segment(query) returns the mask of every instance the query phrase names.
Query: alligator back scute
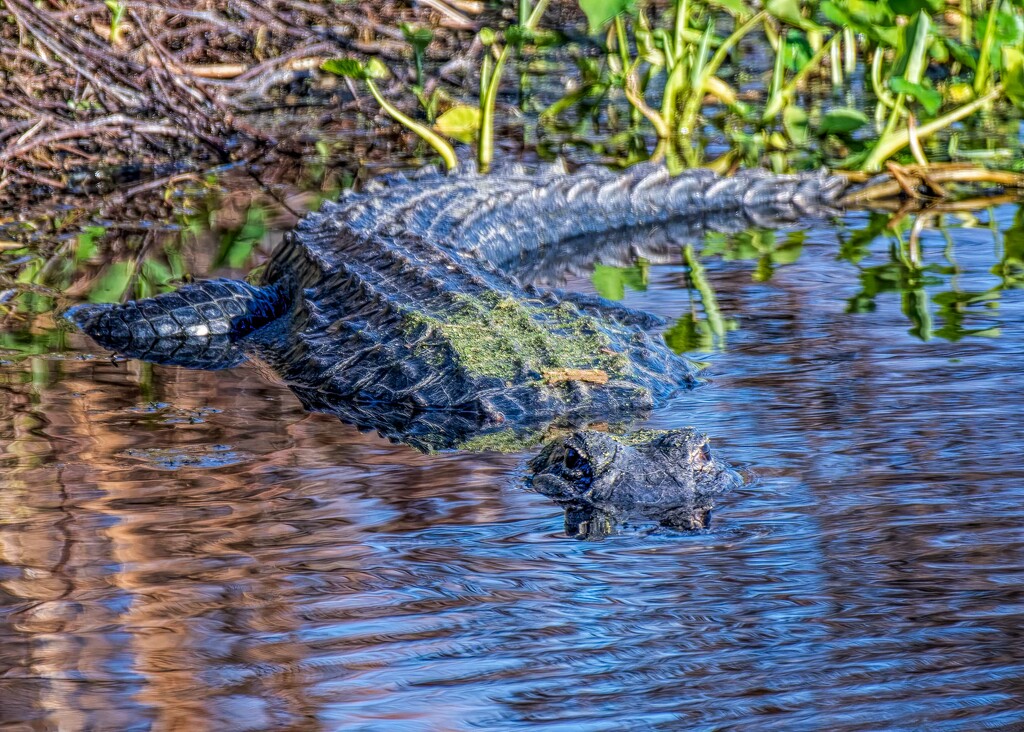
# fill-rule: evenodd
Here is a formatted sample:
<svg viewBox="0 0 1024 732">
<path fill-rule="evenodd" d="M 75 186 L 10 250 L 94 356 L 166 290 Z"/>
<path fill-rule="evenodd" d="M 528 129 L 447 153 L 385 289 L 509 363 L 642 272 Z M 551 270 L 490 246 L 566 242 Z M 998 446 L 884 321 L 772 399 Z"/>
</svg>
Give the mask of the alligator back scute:
<svg viewBox="0 0 1024 732">
<path fill-rule="evenodd" d="M 823 172 L 781 176 L 758 169 L 744 170 L 726 179 L 707 169 L 691 169 L 673 177 L 663 165 L 644 162 L 619 173 L 597 166 L 586 166 L 571 174 L 559 163 L 528 174 L 521 166 L 503 166 L 488 175 L 480 175 L 469 165 L 447 174 L 431 171 L 423 176 L 388 176 L 384 182 L 369 184 L 365 193 L 349 195 L 336 204 L 326 203 L 320 212 L 357 232 L 387 235 L 412 234 L 453 250 L 469 252 L 498 266 L 573 237 L 639 226 L 665 223 L 678 219 L 700 220 L 712 213 L 733 212 L 738 219 L 757 224 L 833 213 L 847 181 Z"/>
<path fill-rule="evenodd" d="M 325 237 L 307 229 L 298 231 L 292 245 L 313 251 L 313 258 L 331 259 L 334 268 L 303 293 L 301 306 L 293 311 L 288 348 L 254 337 L 248 345 L 290 385 L 364 403 L 393 404 L 421 410 L 449 409 L 476 414 L 483 420 L 515 419 L 528 413 L 538 417 L 572 412 L 577 405 L 588 411 L 599 393 L 619 396 L 606 402 L 641 406 L 695 381 L 692 364 L 660 347 L 632 323 L 642 319 L 641 314 L 592 296 L 582 296 L 579 308 L 569 299 L 525 287 L 484 262 L 440 248 L 415 236 L 392 238 L 349 231 L 333 239 L 328 257 Z M 587 386 L 584 394 L 571 381 L 544 386 L 546 375 L 566 369 L 604 373 L 608 384 Z"/>
</svg>

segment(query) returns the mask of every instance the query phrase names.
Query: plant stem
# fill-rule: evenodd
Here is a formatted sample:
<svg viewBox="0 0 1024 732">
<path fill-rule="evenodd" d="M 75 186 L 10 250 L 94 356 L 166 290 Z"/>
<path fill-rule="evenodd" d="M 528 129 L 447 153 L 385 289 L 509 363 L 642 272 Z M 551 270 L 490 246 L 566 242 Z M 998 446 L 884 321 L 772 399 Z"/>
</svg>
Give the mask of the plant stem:
<svg viewBox="0 0 1024 732">
<path fill-rule="evenodd" d="M 668 140 L 671 136 L 672 130 L 664 117 L 646 103 L 638 87 L 635 70 L 630 70 L 625 76 L 625 80 L 623 90 L 631 106 L 649 120 L 654 127 L 659 140 Z"/>
<path fill-rule="evenodd" d="M 371 94 L 385 112 L 398 122 L 414 132 L 430 144 L 443 159 L 448 170 L 455 168 L 458 164 L 457 157 L 453 148 L 449 143 L 430 129 L 407 116 L 391 104 L 381 93 L 372 79 L 366 78 L 365 82 Z"/>
<path fill-rule="evenodd" d="M 762 10 L 735 29 L 733 33 L 724 40 L 710 60 L 702 69 L 698 78 L 699 83 L 692 88 L 680 122 L 680 129 L 684 130 L 686 134 L 692 133 L 701 107 L 706 82 L 709 77 L 717 73 L 719 68 L 725 60 L 730 50 L 748 33 L 768 15 Z"/>
<path fill-rule="evenodd" d="M 890 109 L 895 105 L 895 101 L 882 81 L 882 76 L 881 67 L 884 54 L 881 47 L 877 47 L 874 51 L 872 61 L 870 79 L 873 91 L 876 97 L 881 104 Z"/>
<path fill-rule="evenodd" d="M 614 21 L 618 51 L 624 74 L 630 66 L 628 41 L 626 35 L 625 25 L 622 14 L 615 15 Z"/>
<path fill-rule="evenodd" d="M 478 164 L 481 172 L 487 171 L 493 158 L 494 140 L 494 113 L 497 96 L 504 67 L 511 52 L 511 46 L 506 43 L 492 70 L 486 92 L 480 100 L 480 108 L 481 112 L 478 142 Z M 522 27 L 530 31 L 535 30 L 550 0 L 539 0 Z"/>
<path fill-rule="evenodd" d="M 918 139 L 923 139 L 971 115 L 999 97 L 1003 91 L 1002 85 L 996 85 L 987 94 L 944 115 L 918 127 L 917 132 Z M 898 132 L 888 132 L 882 136 L 863 165 L 862 170 L 869 172 L 877 172 L 881 167 L 881 163 L 906 146 L 910 143 L 910 137 L 908 129 L 904 128 Z"/>
<path fill-rule="evenodd" d="M 773 92 L 766 106 L 762 119 L 766 122 L 778 115 L 795 93 L 798 86 L 819 64 L 821 60 L 834 46 L 840 36 L 837 33 L 824 43 L 806 64 L 783 86 L 777 92 Z M 781 58 L 784 46 L 780 45 L 780 51 L 779 55 Z"/>
<path fill-rule="evenodd" d="M 683 47 L 684 39 L 684 34 L 688 24 L 689 5 L 688 0 L 676 0 L 675 6 L 676 12 L 674 27 L 674 54 L 678 57 Z"/>
<path fill-rule="evenodd" d="M 989 69 L 992 46 L 994 41 L 999 4 L 1001 0 L 992 0 L 989 6 L 989 14 L 979 56 L 973 87 L 976 96 L 981 96 L 990 75 Z"/>
</svg>

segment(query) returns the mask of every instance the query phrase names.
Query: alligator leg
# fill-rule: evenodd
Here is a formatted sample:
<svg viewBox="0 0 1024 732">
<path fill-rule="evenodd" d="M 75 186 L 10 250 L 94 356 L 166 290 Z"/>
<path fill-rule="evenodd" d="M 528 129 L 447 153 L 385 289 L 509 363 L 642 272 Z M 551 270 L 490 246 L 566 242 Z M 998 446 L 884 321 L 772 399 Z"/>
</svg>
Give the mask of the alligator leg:
<svg viewBox="0 0 1024 732">
<path fill-rule="evenodd" d="M 257 287 L 241 281 L 217 279 L 185 286 L 177 291 L 123 304 L 83 304 L 70 309 L 63 315 L 102 346 L 126 356 L 159 363 L 188 365 L 194 368 L 222 368 L 238 365 L 245 356 L 233 345 L 235 341 L 281 316 L 292 305 L 283 284 Z"/>
</svg>

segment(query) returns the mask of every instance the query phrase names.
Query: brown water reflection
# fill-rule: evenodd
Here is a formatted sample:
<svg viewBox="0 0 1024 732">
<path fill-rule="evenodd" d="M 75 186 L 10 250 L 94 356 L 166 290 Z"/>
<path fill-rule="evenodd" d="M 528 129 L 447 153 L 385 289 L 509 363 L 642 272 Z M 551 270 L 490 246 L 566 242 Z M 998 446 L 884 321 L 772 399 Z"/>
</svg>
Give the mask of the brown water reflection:
<svg viewBox="0 0 1024 732">
<path fill-rule="evenodd" d="M 125 729 L 141 713 L 161 729 L 222 729 L 241 712 L 255 730 L 296 723 L 306 730 L 315 705 L 297 663 L 311 656 L 309 644 L 294 636 L 306 623 L 291 598 L 304 568 L 330 572 L 331 582 L 353 594 L 372 593 L 392 582 L 365 571 L 361 559 L 376 552 L 364 545 L 367 532 L 407 532 L 450 523 L 462 525 L 493 521 L 508 514 L 500 487 L 512 459 L 429 458 L 317 415 L 305 415 L 285 391 L 261 384 L 245 371 L 222 374 L 176 371 L 142 374 L 150 368 L 134 364 L 39 360 L 31 367 L 38 380 L 28 388 L 6 373 L 1 421 L 8 430 L 0 490 L 6 624 L 3 662 L 10 694 L 3 708 L 8 721 L 37 719 L 67 729 Z M 210 677 L 223 674 L 226 662 L 253 690 L 225 696 Z M 190 455 L 200 463 L 170 470 L 166 455 Z M 141 378 L 151 384 L 153 403 L 139 403 Z M 247 634 L 266 638 L 265 642 L 247 643 Z"/>
<path fill-rule="evenodd" d="M 706 260 L 720 312 L 737 325 L 711 364 L 716 383 L 682 396 L 654 417 L 659 426 L 697 425 L 711 434 L 720 452 L 761 477 L 721 503 L 712 531 L 691 535 L 627 535 L 592 544 L 565 539 L 557 507 L 518 486 L 519 456 L 423 455 L 300 409 L 293 396 L 244 369 L 207 373 L 76 358 L 88 346 L 72 336 L 67 358 L 31 357 L 0 368 L 0 728 L 24 730 L 410 730 L 495 729 L 1024 730 L 1024 506 L 1024 430 L 1019 365 L 1024 349 L 1024 290 L 1008 287 L 957 312 L 965 328 L 999 335 L 921 342 L 899 291 L 878 291 L 874 310 L 849 312 L 865 267 L 888 262 L 889 245 L 879 239 L 859 266 L 836 260 L 835 231 L 809 231 L 800 257 L 761 282 L 751 261 Z M 955 275 L 921 286 L 925 301 L 952 289 L 990 292 L 1001 255 L 979 229 L 959 229 Z M 684 288 L 686 269 L 677 261 L 650 267 L 646 290 L 627 289 L 627 302 L 675 319 L 702 296 Z M 923 255 L 946 266 L 940 232 L 924 232 Z"/>
</svg>

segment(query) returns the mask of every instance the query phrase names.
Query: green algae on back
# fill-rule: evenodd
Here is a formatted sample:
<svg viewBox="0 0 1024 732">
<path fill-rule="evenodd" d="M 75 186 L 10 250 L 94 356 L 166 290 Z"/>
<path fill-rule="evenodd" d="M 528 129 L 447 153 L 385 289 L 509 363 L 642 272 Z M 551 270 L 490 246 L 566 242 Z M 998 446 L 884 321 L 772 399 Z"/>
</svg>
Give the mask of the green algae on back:
<svg viewBox="0 0 1024 732">
<path fill-rule="evenodd" d="M 546 436 L 545 432 L 539 430 L 527 431 L 517 430 L 513 428 L 508 428 L 491 432 L 483 432 L 457 445 L 455 449 L 468 452 L 482 452 L 515 453 L 527 451 L 544 441 Z"/>
<path fill-rule="evenodd" d="M 629 368 L 628 358 L 613 348 L 605 326 L 568 303 L 549 306 L 536 301 L 521 301 L 495 292 L 486 292 L 476 297 L 464 294 L 455 295 L 456 309 L 444 319 L 410 310 L 404 312 L 412 329 L 425 326 L 438 333 L 460 357 L 461 364 L 469 373 L 511 380 L 523 374 L 534 374 L 539 378 L 547 371 L 558 369 L 604 371 L 612 378 L 622 377 Z"/>
</svg>

